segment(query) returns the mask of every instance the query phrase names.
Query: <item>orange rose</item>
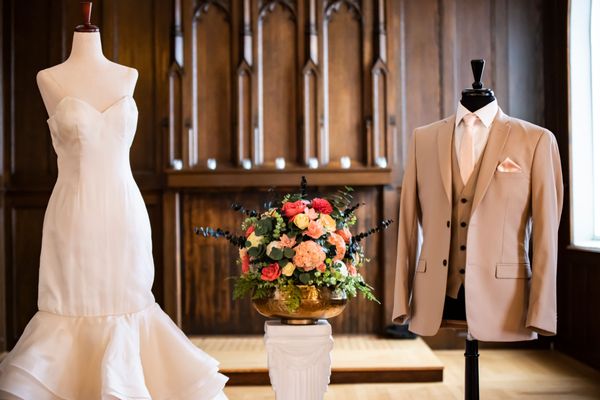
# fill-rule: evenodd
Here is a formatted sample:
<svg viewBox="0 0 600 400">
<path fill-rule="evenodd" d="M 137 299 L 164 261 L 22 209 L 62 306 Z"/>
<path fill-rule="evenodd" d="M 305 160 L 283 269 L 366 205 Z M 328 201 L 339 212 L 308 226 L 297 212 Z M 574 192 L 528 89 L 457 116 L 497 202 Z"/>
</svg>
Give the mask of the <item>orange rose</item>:
<svg viewBox="0 0 600 400">
<path fill-rule="evenodd" d="M 331 233 L 328 239 L 328 242 L 336 247 L 336 254 L 333 258 L 333 260 L 342 260 L 346 252 L 346 247 L 343 237 L 335 233 Z"/>
<path fill-rule="evenodd" d="M 345 226 L 343 227 L 345 228 L 336 231 L 335 233 L 342 237 L 346 243 L 350 243 L 350 241 L 352 237 L 352 235 L 349 229 Z"/>
<path fill-rule="evenodd" d="M 325 232 L 323 226 L 319 220 L 315 221 L 310 222 L 306 231 L 304 234 L 314 239 L 317 239 L 321 237 Z"/>
</svg>

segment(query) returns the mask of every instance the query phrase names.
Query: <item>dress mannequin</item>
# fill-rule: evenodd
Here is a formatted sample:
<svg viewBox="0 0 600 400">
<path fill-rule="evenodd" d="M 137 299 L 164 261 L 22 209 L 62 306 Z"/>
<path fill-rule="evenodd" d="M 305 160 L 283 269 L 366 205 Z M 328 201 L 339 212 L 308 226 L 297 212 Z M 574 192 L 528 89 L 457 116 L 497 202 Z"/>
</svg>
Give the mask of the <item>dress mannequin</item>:
<svg viewBox="0 0 600 400">
<path fill-rule="evenodd" d="M 68 59 L 60 64 L 41 71 L 37 75 L 37 83 L 44 103 L 49 115 L 53 115 L 56 107 L 63 98 L 67 96 L 76 98 L 87 103 L 101 112 L 117 102 L 123 97 L 132 96 L 138 76 L 137 70 L 112 62 L 104 56 L 99 32 L 74 32 L 72 49 Z"/>
<path fill-rule="evenodd" d="M 49 114 L 48 126 L 57 158 L 58 174 L 44 217 L 38 290 L 38 311 L 29 322 L 15 346 L 0 362 L 0 399 L 41 400 L 171 399 L 222 400 L 227 398 L 223 391 L 227 378 L 218 372 L 218 362 L 193 344 L 156 302 L 151 290 L 155 274 L 150 221 L 142 195 L 135 181 L 129 160 L 129 152 L 137 129 L 138 111 L 132 96 L 138 75 L 136 70 L 110 62 L 103 56 L 98 28 L 89 23 L 91 2 L 82 2 L 85 24 L 77 27 L 70 56 L 64 63 L 37 73 L 37 82 Z"/>
</svg>

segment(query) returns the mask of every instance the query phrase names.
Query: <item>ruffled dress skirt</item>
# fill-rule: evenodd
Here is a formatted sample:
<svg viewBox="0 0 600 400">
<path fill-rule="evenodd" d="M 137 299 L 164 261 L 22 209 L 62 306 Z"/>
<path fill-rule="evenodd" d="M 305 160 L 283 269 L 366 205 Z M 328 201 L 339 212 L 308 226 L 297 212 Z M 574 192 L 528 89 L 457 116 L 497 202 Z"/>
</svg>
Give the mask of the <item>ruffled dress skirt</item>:
<svg viewBox="0 0 600 400">
<path fill-rule="evenodd" d="M 0 399 L 49 400 L 131 400 L 145 399 L 160 400 L 200 400 L 227 399 L 222 391 L 228 378 L 218 373 L 218 362 L 192 344 L 185 335 L 156 303 L 138 312 L 128 314 L 94 317 L 68 317 L 39 310 L 29 323 L 15 347 L 0 364 Z"/>
</svg>

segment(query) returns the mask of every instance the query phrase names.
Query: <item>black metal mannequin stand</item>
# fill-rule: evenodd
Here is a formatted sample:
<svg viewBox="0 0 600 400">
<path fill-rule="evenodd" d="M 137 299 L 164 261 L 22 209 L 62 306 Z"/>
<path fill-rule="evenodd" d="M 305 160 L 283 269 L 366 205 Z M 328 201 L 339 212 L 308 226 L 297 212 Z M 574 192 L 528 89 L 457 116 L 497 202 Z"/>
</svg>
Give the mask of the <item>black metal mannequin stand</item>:
<svg viewBox="0 0 600 400">
<path fill-rule="evenodd" d="M 465 400 L 479 400 L 479 377 L 478 360 L 479 356 L 478 349 L 478 341 L 471 338 L 469 333 L 465 343 L 465 385 L 464 389 L 465 393 Z"/>
</svg>

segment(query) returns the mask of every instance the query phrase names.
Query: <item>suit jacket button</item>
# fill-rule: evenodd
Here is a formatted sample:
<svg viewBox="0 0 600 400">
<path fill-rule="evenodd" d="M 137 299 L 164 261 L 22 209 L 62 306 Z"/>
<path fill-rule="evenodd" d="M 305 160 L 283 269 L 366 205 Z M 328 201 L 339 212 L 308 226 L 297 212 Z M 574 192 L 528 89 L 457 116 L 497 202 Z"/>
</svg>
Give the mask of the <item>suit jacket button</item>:
<svg viewBox="0 0 600 400">
<path fill-rule="evenodd" d="M 461 251 L 465 251 L 466 250 L 466 246 L 465 245 L 461 245 L 460 248 Z"/>
<path fill-rule="evenodd" d="M 461 203 L 464 203 L 462 204 L 467 203 L 467 199 L 466 198 L 462 198 L 461 201 Z"/>
<path fill-rule="evenodd" d="M 459 272 L 461 274 L 465 274 L 465 269 L 460 269 Z"/>
<path fill-rule="evenodd" d="M 466 228 L 467 224 L 466 222 L 462 222 L 461 221 L 460 226 L 464 228 L 465 226 Z"/>
<path fill-rule="evenodd" d="M 447 222 L 447 227 L 450 227 L 451 224 L 449 220 Z"/>
<path fill-rule="evenodd" d="M 446 266 L 447 265 L 447 261 L 445 258 L 442 263 L 443 263 L 443 266 Z"/>
</svg>

